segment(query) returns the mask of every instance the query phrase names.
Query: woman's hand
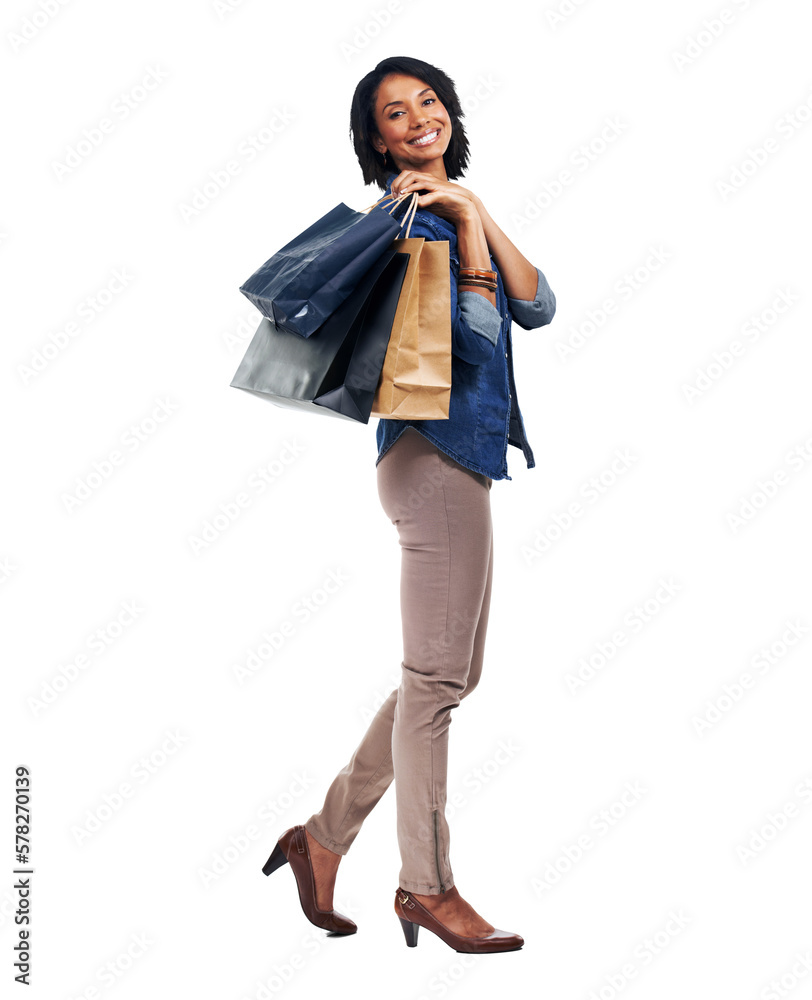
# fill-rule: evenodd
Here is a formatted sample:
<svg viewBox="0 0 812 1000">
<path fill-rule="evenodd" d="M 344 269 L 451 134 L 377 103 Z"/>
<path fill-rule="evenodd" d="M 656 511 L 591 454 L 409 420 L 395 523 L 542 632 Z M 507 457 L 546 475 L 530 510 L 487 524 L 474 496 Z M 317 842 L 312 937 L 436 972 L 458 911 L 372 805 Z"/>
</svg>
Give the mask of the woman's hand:
<svg viewBox="0 0 812 1000">
<path fill-rule="evenodd" d="M 502 274 L 506 295 L 519 300 L 531 301 L 535 298 L 539 281 L 536 269 L 496 224 L 479 198 L 470 191 L 455 183 L 441 180 L 425 172 L 406 170 L 396 176 L 390 188 L 391 192 L 409 194 L 414 191 L 424 191 L 418 197 L 418 207 L 430 209 L 433 213 L 452 222 L 457 227 L 461 266 L 490 269 L 490 254 Z M 477 289 L 492 302 L 493 295 L 481 289 Z"/>
<path fill-rule="evenodd" d="M 399 193 L 408 195 L 415 191 L 424 191 L 418 197 L 418 207 L 430 209 L 433 213 L 451 221 L 457 229 L 457 241 L 460 265 L 464 267 L 475 267 L 490 270 L 491 266 L 488 246 L 479 211 L 479 200 L 470 191 L 454 183 L 440 180 L 427 173 L 408 170 L 400 173 L 393 181 L 390 189 L 395 196 Z M 481 295 L 494 306 L 496 301 L 495 292 L 479 286 L 462 286 Z"/>
<path fill-rule="evenodd" d="M 450 221 L 457 226 L 478 217 L 477 198 L 470 191 L 455 183 L 448 181 L 442 181 L 430 174 L 412 170 L 404 170 L 393 181 L 390 189 L 394 195 L 403 194 L 410 194 L 415 191 L 425 192 L 418 196 L 418 207 L 428 209 L 435 214 Z"/>
</svg>

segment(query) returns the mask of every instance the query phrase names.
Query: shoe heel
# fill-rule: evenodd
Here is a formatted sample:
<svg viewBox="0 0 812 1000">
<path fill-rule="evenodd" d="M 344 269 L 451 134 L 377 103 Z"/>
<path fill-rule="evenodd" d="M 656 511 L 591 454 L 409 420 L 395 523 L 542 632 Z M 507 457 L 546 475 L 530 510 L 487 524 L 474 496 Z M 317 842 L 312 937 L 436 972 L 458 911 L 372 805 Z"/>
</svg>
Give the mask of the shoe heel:
<svg viewBox="0 0 812 1000">
<path fill-rule="evenodd" d="M 287 862 L 287 858 L 282 850 L 281 845 L 277 842 L 269 858 L 262 868 L 263 873 L 267 876 Z"/>
<path fill-rule="evenodd" d="M 420 925 L 416 923 L 407 920 L 403 918 L 399 917 L 400 922 L 402 926 L 407 945 L 410 947 L 415 947 L 417 943 L 418 933 Z"/>
</svg>

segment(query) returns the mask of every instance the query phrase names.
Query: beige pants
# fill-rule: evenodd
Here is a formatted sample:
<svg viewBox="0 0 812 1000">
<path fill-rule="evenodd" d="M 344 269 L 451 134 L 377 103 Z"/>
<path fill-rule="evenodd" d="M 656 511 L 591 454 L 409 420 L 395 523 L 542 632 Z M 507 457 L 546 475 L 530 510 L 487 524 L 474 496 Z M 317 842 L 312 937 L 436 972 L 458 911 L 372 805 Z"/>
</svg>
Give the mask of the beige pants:
<svg viewBox="0 0 812 1000">
<path fill-rule="evenodd" d="M 304 824 L 316 841 L 339 854 L 347 853 L 364 820 L 391 783 L 395 779 L 398 839 L 402 865 L 398 882 L 402 888 L 426 895 L 443 892 L 455 885 L 449 859 L 449 829 L 445 819 L 448 733 L 452 710 L 477 684 L 481 674 L 491 591 L 493 546 L 490 507 L 491 479 L 461 466 L 412 428 L 407 428 L 377 465 L 378 492 L 385 513 L 396 525 L 402 550 L 401 605 L 404 650 L 401 683 L 380 708 L 350 760 L 329 786 L 323 807 Z"/>
</svg>

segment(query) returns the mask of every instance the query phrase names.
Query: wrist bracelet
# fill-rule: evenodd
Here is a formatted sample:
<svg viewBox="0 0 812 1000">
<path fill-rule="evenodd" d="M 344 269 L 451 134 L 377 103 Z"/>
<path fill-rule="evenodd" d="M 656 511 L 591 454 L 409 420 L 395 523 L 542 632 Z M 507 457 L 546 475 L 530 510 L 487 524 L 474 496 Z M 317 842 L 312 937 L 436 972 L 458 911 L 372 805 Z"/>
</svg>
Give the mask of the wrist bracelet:
<svg viewBox="0 0 812 1000">
<path fill-rule="evenodd" d="M 458 282 L 458 288 L 471 287 L 481 287 L 491 292 L 495 293 L 497 289 L 497 286 L 495 282 L 480 281 L 480 280 L 466 278 L 466 279 Z"/>
<path fill-rule="evenodd" d="M 497 286 L 496 280 L 486 279 L 474 277 L 463 276 L 458 279 L 458 284 L 479 284 L 491 287 L 495 290 Z"/>
<path fill-rule="evenodd" d="M 492 270 L 472 267 L 459 267 L 459 275 L 463 276 L 496 281 L 496 272 Z"/>
</svg>

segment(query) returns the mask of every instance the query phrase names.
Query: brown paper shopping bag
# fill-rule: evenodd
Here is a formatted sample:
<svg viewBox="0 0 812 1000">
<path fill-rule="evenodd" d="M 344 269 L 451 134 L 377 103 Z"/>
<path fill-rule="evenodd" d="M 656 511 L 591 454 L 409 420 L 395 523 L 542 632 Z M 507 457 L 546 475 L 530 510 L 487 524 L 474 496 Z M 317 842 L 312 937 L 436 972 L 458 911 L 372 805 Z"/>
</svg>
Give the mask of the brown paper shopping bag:
<svg viewBox="0 0 812 1000">
<path fill-rule="evenodd" d="M 448 419 L 451 387 L 451 334 L 449 241 L 428 241 L 422 238 L 406 238 L 393 241 L 399 252 L 408 254 L 409 259 L 378 388 L 374 397 L 371 415 L 401 420 Z"/>
</svg>

